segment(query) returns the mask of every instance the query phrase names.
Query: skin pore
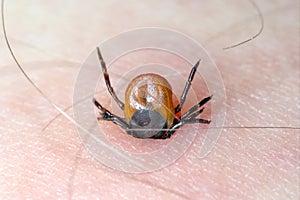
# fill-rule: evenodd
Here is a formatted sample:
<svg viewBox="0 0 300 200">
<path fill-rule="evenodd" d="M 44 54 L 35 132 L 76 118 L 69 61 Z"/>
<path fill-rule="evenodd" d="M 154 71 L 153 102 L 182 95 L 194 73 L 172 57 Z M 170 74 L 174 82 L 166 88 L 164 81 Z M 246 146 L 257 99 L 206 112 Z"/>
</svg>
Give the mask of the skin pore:
<svg viewBox="0 0 300 200">
<path fill-rule="evenodd" d="M 224 3 L 217 1 L 153 1 L 149 2 L 129 1 L 92 1 L 66 2 L 54 1 L 41 3 L 33 0 L 24 2 L 11 1 L 7 2 L 5 12 L 8 35 L 16 55 L 24 68 L 33 80 L 46 95 L 63 109 L 72 104 L 73 86 L 81 64 L 100 42 L 121 32 L 135 28 L 153 26 L 174 29 L 192 37 L 203 45 L 217 64 L 226 88 L 226 98 L 227 111 L 226 126 L 288 126 L 299 127 L 299 3 L 294 1 L 265 1 L 256 3 L 264 15 L 265 25 L 263 33 L 251 42 L 224 52 L 222 48 L 244 40 L 256 33 L 260 25 L 256 10 L 248 1 L 231 1 Z M 26 198 L 47 199 L 130 199 L 146 197 L 152 199 L 299 199 L 299 130 L 291 129 L 225 129 L 211 153 L 202 160 L 197 157 L 201 139 L 196 140 L 185 154 L 173 164 L 163 169 L 151 173 L 131 174 L 120 172 L 106 167 L 96 160 L 83 146 L 74 125 L 61 115 L 42 132 L 43 127 L 58 114 L 24 78 L 11 58 L 6 48 L 1 48 L 1 73 L 0 86 L 1 90 L 0 159 L 0 199 L 22 199 Z M 103 96 L 103 105 L 109 105 L 110 98 L 108 92 L 103 90 L 97 96 Z M 112 85 L 119 75 L 111 74 Z M 2 34 L 0 44 L 5 45 Z M 202 93 L 197 99 L 203 98 Z M 177 83 L 171 83 L 174 88 Z"/>
</svg>

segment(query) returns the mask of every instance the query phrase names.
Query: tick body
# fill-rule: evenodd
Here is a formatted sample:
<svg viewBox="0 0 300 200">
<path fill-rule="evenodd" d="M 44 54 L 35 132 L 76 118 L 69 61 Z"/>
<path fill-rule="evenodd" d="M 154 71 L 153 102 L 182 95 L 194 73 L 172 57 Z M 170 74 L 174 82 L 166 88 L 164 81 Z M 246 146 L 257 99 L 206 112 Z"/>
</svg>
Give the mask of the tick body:
<svg viewBox="0 0 300 200">
<path fill-rule="evenodd" d="M 159 75 L 155 74 L 142 74 L 133 79 L 130 83 L 125 93 L 125 101 L 124 112 L 125 118 L 131 129 L 137 129 L 134 131 L 129 131 L 129 133 L 136 137 L 140 137 L 144 138 L 162 135 L 165 131 L 162 129 L 169 129 L 173 123 L 175 115 L 173 103 L 172 98 L 172 90 L 170 85 L 166 79 Z"/>
<path fill-rule="evenodd" d="M 198 123 L 204 123 L 209 124 L 211 120 L 197 118 L 204 109 L 201 107 L 211 99 L 211 96 L 204 98 L 197 104 L 192 107 L 187 111 L 179 116 L 175 115 L 180 112 L 192 82 L 194 76 L 199 65 L 199 60 L 192 69 L 182 93 L 179 103 L 175 108 L 173 102 L 173 95 L 171 86 L 165 78 L 157 74 L 148 73 L 146 74 L 142 74 L 136 77 L 129 83 L 125 93 L 125 104 L 120 100 L 115 93 L 111 85 L 105 62 L 102 56 L 99 48 L 97 48 L 98 57 L 100 61 L 105 81 L 109 92 L 120 108 L 123 110 L 125 119 L 113 114 L 102 106 L 96 99 L 93 99 L 95 105 L 100 111 L 100 116 L 97 120 L 102 120 L 111 121 L 118 125 L 131 135 L 138 138 L 142 138 L 165 139 L 171 137 L 174 132 L 185 124 Z"/>
</svg>

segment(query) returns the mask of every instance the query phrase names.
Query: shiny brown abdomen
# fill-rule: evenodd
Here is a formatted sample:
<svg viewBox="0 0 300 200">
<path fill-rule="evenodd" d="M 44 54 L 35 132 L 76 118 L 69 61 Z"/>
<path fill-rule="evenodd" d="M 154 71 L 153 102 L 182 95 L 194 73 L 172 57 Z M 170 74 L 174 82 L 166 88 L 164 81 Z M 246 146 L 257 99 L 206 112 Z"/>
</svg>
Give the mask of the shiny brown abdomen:
<svg viewBox="0 0 300 200">
<path fill-rule="evenodd" d="M 150 73 L 146 73 L 148 74 L 143 74 L 136 77 L 131 81 L 126 90 L 125 95 L 125 100 L 124 113 L 127 123 L 129 123 L 133 115 L 137 110 L 148 109 L 154 110 L 161 114 L 165 118 L 167 122 L 167 128 L 170 128 L 173 122 L 175 114 L 174 113 L 174 108 L 172 98 L 172 90 L 170 85 L 166 79 L 159 75 Z"/>
</svg>

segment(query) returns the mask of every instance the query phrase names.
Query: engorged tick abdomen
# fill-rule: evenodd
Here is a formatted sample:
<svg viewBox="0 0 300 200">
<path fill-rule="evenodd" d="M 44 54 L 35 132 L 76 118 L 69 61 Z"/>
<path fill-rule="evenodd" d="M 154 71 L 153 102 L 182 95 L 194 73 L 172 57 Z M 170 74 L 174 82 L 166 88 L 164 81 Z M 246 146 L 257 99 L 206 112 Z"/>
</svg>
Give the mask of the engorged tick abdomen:
<svg viewBox="0 0 300 200">
<path fill-rule="evenodd" d="M 135 112 L 139 110 L 153 110 L 159 113 L 162 117 L 166 119 L 168 129 L 172 124 L 175 116 L 174 112 L 174 108 L 172 98 L 172 89 L 170 85 L 166 79 L 159 75 L 150 73 L 146 73 L 148 74 L 143 74 L 136 77 L 130 82 L 126 90 L 125 95 L 125 100 L 124 113 L 127 123 L 130 123 L 130 121 Z"/>
</svg>

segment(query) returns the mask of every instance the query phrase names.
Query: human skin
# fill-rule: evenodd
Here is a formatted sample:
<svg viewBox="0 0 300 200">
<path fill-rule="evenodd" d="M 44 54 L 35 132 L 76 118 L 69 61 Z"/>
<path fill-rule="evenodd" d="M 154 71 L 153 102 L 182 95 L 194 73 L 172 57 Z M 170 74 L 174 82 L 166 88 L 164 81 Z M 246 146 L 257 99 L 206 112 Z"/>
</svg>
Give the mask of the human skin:
<svg viewBox="0 0 300 200">
<path fill-rule="evenodd" d="M 49 98 L 62 108 L 72 105 L 73 84 L 81 64 L 100 42 L 121 32 L 135 28 L 153 26 L 177 30 L 194 38 L 205 47 L 219 68 L 226 90 L 227 116 L 225 126 L 299 127 L 299 1 L 275 1 L 268 0 L 256 3 L 263 13 L 265 24 L 263 33 L 257 38 L 244 45 L 223 52 L 222 48 L 251 37 L 258 31 L 260 23 L 252 4 L 246 1 L 231 1 L 224 3 L 217 1 L 148 1 L 112 1 L 66 2 L 54 1 L 41 3 L 37 1 L 6 1 L 5 12 L 8 35 L 12 46 L 21 64 L 33 80 Z M 202 159 L 197 157 L 202 140 L 196 140 L 186 153 L 172 164 L 155 172 L 136 174 L 125 173 L 107 167 L 93 157 L 84 147 L 78 135 L 75 125 L 61 115 L 44 130 L 45 125 L 57 115 L 57 111 L 32 87 L 20 72 L 8 52 L 2 35 L 1 40 L 1 75 L 0 85 L 1 91 L 0 182 L 0 199 L 173 199 L 299 199 L 299 129 L 278 128 L 236 129 L 222 129 L 222 135 L 209 155 Z M 108 92 L 101 92 L 109 98 Z"/>
</svg>

